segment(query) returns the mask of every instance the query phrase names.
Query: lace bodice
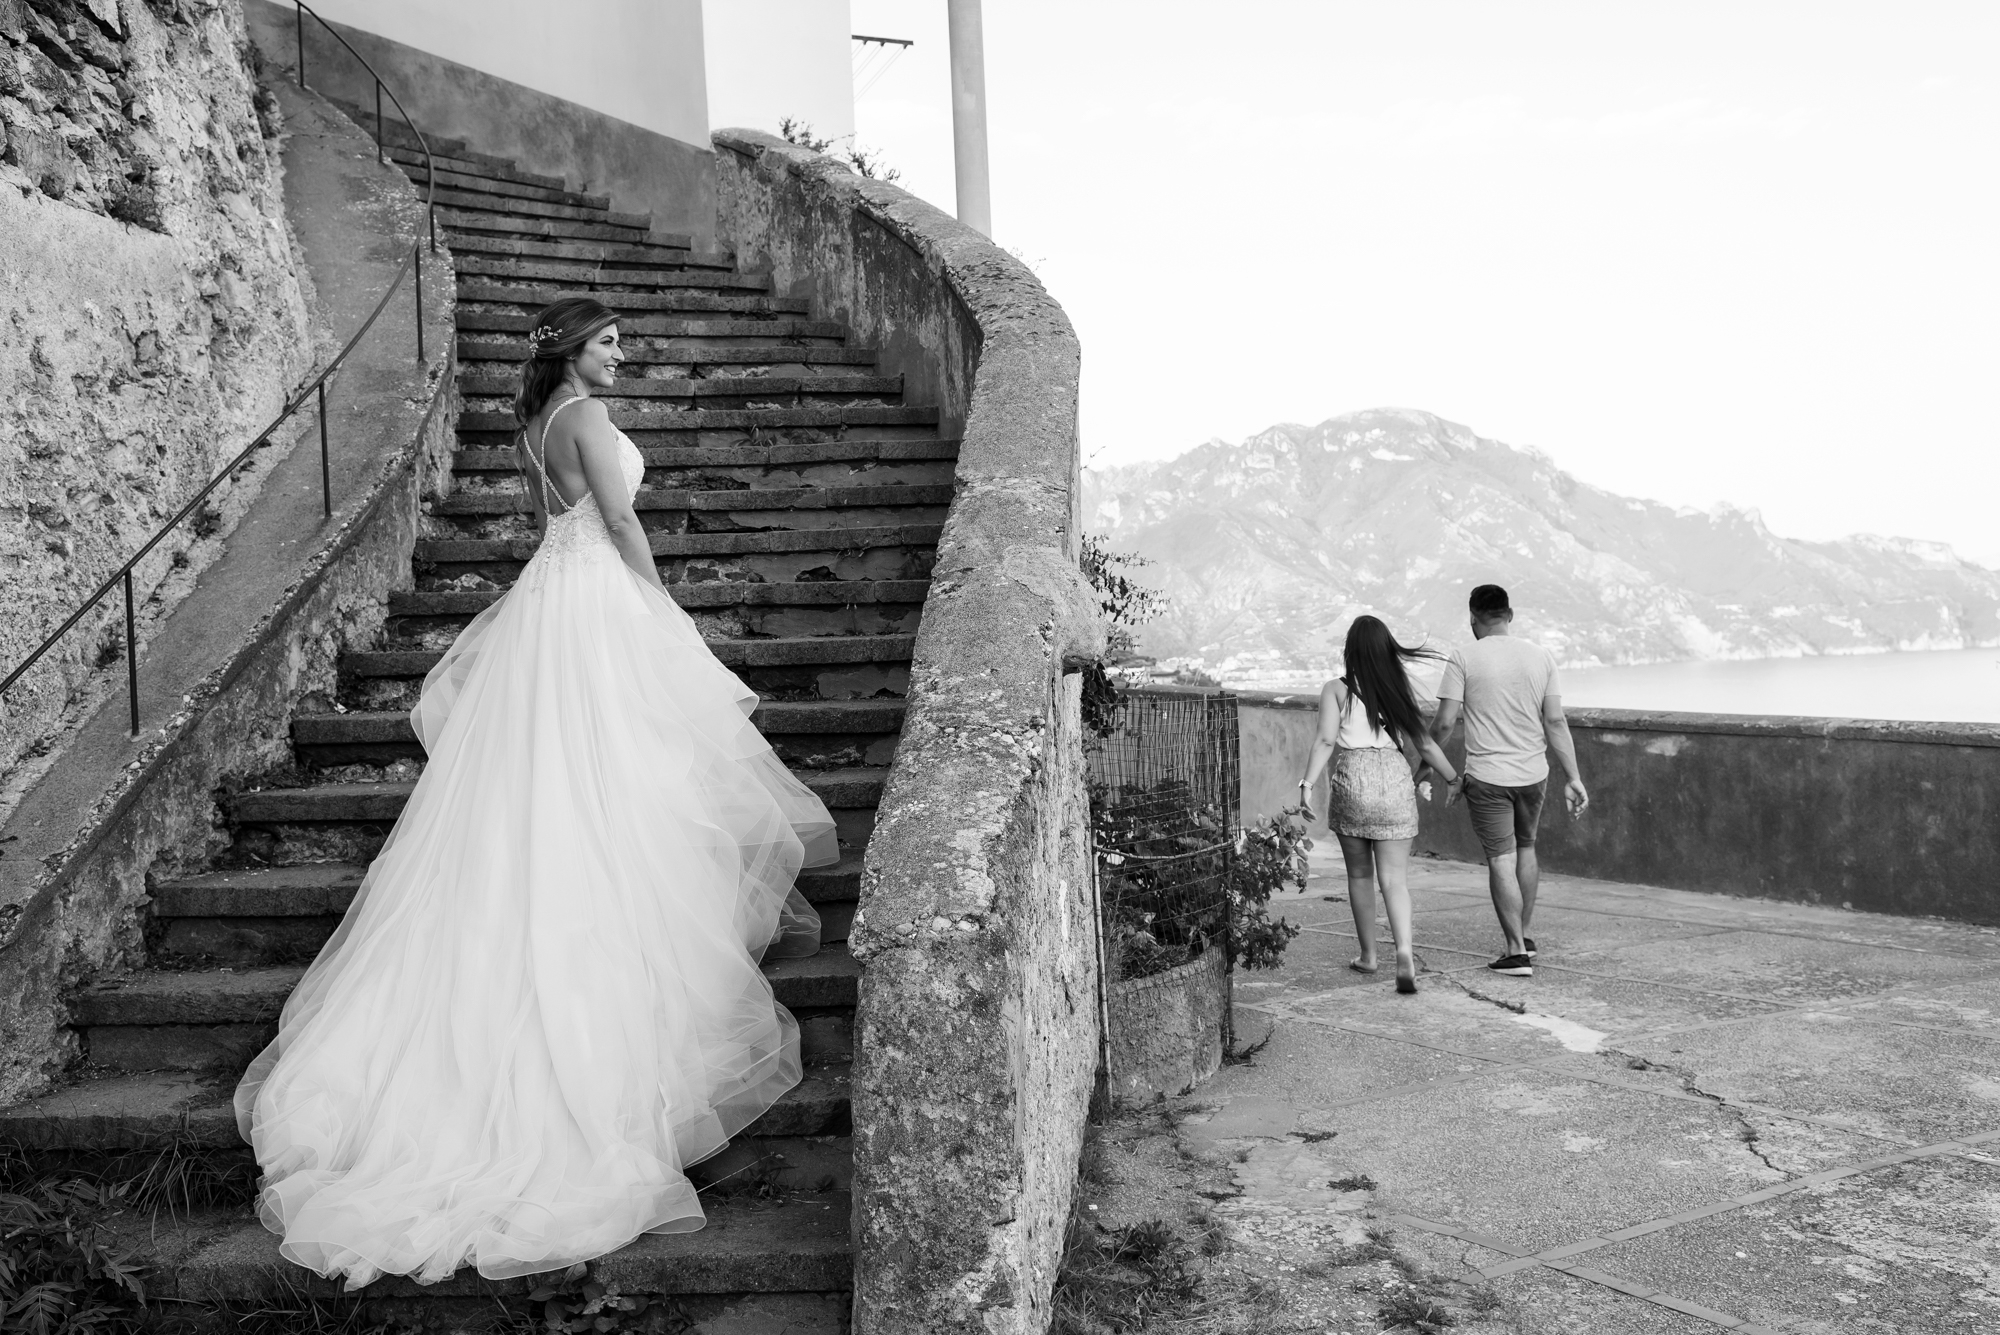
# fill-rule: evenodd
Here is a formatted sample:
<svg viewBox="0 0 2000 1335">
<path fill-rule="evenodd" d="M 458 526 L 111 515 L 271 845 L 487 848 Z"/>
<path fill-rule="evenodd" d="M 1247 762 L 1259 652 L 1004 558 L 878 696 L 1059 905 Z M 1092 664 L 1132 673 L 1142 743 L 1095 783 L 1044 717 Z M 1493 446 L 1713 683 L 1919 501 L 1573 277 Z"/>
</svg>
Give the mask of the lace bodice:
<svg viewBox="0 0 2000 1335">
<path fill-rule="evenodd" d="M 541 543 L 521 578 L 532 586 L 538 586 L 552 564 L 580 556 L 617 555 L 594 494 L 587 492 L 572 506 L 557 512 L 564 500 L 549 486 L 541 465 L 546 456 L 542 451 L 530 451 L 530 459 L 537 472 L 530 485 L 539 485 L 549 519 Z M 643 480 L 644 460 L 639 450 L 622 431 L 618 431 L 620 467 L 629 497 L 635 496 Z M 548 423 L 544 423 L 543 441 L 545 445 Z M 557 413 L 576 399 L 558 406 Z"/>
</svg>

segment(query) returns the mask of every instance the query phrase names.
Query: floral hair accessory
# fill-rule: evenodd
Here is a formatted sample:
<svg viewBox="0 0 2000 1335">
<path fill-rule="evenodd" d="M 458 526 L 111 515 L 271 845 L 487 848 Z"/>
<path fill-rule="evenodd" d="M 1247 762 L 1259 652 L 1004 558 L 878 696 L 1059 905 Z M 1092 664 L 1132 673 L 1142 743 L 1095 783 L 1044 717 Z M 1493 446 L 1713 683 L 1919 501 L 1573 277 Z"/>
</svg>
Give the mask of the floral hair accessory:
<svg viewBox="0 0 2000 1335">
<path fill-rule="evenodd" d="M 531 357 L 537 357 L 541 355 L 541 349 L 543 344 L 554 341 L 557 336 L 557 331 L 551 326 L 542 326 L 535 329 L 528 338 L 528 349 Z"/>
</svg>

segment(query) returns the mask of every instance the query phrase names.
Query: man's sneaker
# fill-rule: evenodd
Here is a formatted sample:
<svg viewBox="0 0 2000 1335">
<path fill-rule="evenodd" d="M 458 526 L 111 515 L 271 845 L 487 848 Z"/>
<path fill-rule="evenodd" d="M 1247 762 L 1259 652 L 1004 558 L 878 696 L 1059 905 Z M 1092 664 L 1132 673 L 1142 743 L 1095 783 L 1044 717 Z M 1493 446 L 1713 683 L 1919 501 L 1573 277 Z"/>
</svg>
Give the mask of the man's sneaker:
<svg viewBox="0 0 2000 1335">
<path fill-rule="evenodd" d="M 1524 954 L 1501 956 L 1485 966 L 1491 971 L 1506 975 L 1524 977 L 1532 977 L 1534 972 L 1532 964 L 1528 956 Z"/>
<path fill-rule="evenodd" d="M 1537 956 L 1537 950 L 1535 940 L 1529 936 L 1523 938 L 1526 957 L 1533 958 Z"/>
</svg>

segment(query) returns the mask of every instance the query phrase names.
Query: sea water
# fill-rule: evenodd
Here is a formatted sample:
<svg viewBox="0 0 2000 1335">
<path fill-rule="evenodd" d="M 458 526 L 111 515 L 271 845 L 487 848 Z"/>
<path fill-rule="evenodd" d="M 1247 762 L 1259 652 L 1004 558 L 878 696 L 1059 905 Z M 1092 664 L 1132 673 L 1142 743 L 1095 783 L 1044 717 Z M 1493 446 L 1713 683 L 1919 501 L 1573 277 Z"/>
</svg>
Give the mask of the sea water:
<svg viewBox="0 0 2000 1335">
<path fill-rule="evenodd" d="M 1564 704 L 1574 706 L 1742 714 L 1822 716 L 1948 722 L 2000 722 L 2000 648 L 1724 661 L 1707 660 L 1597 668 L 1566 668 L 1560 673 Z"/>
</svg>

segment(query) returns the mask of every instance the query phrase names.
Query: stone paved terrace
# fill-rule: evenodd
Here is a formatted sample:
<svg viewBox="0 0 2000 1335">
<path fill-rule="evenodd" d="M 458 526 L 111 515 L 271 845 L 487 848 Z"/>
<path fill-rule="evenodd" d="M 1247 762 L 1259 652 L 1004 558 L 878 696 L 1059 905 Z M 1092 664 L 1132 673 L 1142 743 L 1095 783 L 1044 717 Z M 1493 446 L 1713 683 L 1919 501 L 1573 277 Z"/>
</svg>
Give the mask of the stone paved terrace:
<svg viewBox="0 0 2000 1335">
<path fill-rule="evenodd" d="M 1422 991 L 1398 997 L 1389 972 L 1370 979 L 1345 968 L 1354 946 L 1338 849 L 1318 848 L 1308 892 L 1283 896 L 1282 913 L 1303 928 L 1280 971 L 1237 974 L 1239 1043 L 1269 1039 L 1250 1065 L 1228 1066 L 1186 1100 L 1179 1133 L 1186 1148 L 1231 1160 L 1238 1195 L 1216 1207 L 1239 1243 L 1281 1255 L 1386 1221 L 1397 1247 L 1458 1278 L 1488 1285 L 1508 1306 L 1508 1330 L 1603 1335 L 1678 1335 L 1722 1329 L 1798 1332 L 2000 1331 L 2000 930 L 1554 876 L 1545 877 L 1534 932 L 1542 955 L 1532 981 L 1488 973 L 1498 940 L 1480 866 L 1421 858 L 1411 868 Z M 1374 1193 L 1326 1189 L 1353 1173 L 1374 1179 Z"/>
</svg>

